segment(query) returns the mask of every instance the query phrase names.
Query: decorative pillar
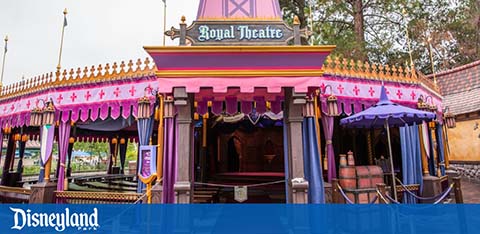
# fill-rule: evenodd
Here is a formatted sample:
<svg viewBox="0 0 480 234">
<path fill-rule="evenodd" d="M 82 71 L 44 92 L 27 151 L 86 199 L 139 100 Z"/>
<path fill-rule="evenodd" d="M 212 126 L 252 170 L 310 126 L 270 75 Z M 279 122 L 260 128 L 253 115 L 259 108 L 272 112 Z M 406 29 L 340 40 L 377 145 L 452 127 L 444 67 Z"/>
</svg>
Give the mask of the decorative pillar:
<svg viewBox="0 0 480 234">
<path fill-rule="evenodd" d="M 124 170 L 126 157 L 127 145 L 128 143 L 125 138 L 121 138 L 120 141 L 119 151 L 120 161 L 120 174 L 124 174 Z"/>
<path fill-rule="evenodd" d="M 115 137 L 110 140 L 109 148 L 110 150 L 110 156 L 108 162 L 107 174 L 113 174 L 113 168 L 117 157 L 118 147 L 118 141 L 117 137 Z"/>
<path fill-rule="evenodd" d="M 15 157 L 16 147 L 16 142 L 20 142 L 21 138 L 21 135 L 18 133 L 14 135 L 12 135 L 14 139 L 14 150 L 13 150 L 11 159 L 9 169 L 10 173 L 14 172 Z"/>
<path fill-rule="evenodd" d="M 21 137 L 20 145 L 19 150 L 19 161 L 17 167 L 17 173 L 19 173 L 19 180 L 21 180 L 23 171 L 23 161 L 26 145 L 27 140 L 28 142 L 28 135 L 24 134 Z"/>
<path fill-rule="evenodd" d="M 429 176 L 428 162 L 426 149 L 425 148 L 425 141 L 428 141 L 428 139 L 424 139 L 424 124 L 426 123 L 424 123 L 418 126 L 419 130 L 419 134 L 421 147 L 421 152 L 422 166 L 423 176 Z"/>
<path fill-rule="evenodd" d="M 68 152 L 67 157 L 68 155 L 67 162 L 67 169 L 66 176 L 69 177 L 70 177 L 72 172 L 71 169 L 71 160 L 72 156 L 73 148 L 75 142 L 75 138 L 74 137 L 70 137 L 69 141 Z"/>
<path fill-rule="evenodd" d="M 295 93 L 292 88 L 285 88 L 285 115 L 288 140 L 287 142 L 288 150 L 289 178 L 285 178 L 289 181 L 289 190 L 291 197 L 287 199 L 293 203 L 308 203 L 307 190 L 308 192 L 308 181 L 305 180 L 304 175 L 303 145 L 302 127 L 303 117 L 302 115 L 303 107 L 306 103 L 306 93 Z"/>
<path fill-rule="evenodd" d="M 175 197 L 175 203 L 191 203 L 191 193 L 192 187 L 191 180 L 192 176 L 191 167 L 192 149 L 191 149 L 193 137 L 192 136 L 193 131 L 192 122 L 192 108 L 193 106 L 192 97 L 188 95 L 185 88 L 175 88 L 173 93 L 174 95 L 174 104 L 178 112 L 177 116 L 178 130 L 178 144 L 177 155 L 178 159 L 177 164 L 177 178 L 174 185 Z"/>
<path fill-rule="evenodd" d="M 186 21 L 186 17 L 184 16 L 181 17 L 180 30 L 180 38 L 179 42 L 180 46 L 185 46 L 186 44 L 186 27 L 187 29 Z"/>
<path fill-rule="evenodd" d="M 13 136 L 10 129 L 10 131 L 7 136 L 8 138 L 7 148 L 6 153 L 5 160 L 3 168 L 2 178 L 1 183 L 3 185 L 8 185 L 9 181 L 9 168 L 14 154 L 12 156 L 12 152 L 14 153 L 15 151 L 15 141 Z"/>
<path fill-rule="evenodd" d="M 300 27 L 300 21 L 298 17 L 299 16 L 294 16 L 293 25 L 294 41 L 294 45 L 301 45 Z"/>
</svg>

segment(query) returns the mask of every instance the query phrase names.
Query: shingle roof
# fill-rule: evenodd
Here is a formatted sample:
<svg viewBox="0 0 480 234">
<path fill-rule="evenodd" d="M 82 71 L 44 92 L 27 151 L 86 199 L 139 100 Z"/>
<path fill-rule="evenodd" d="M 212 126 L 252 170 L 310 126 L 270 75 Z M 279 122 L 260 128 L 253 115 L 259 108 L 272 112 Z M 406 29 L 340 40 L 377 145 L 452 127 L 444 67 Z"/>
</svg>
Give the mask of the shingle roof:
<svg viewBox="0 0 480 234">
<path fill-rule="evenodd" d="M 475 62 L 443 72 L 437 74 L 437 83 L 444 98 L 445 106 L 449 106 L 451 112 L 455 114 L 461 114 L 473 112 L 480 110 L 480 60 Z"/>
</svg>

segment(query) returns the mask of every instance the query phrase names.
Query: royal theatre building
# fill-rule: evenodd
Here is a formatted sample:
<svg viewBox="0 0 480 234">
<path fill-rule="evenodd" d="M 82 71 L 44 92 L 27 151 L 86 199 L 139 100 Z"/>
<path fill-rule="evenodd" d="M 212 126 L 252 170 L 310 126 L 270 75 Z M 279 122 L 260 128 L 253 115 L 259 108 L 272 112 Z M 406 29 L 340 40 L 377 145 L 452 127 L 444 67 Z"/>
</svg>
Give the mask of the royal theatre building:
<svg viewBox="0 0 480 234">
<path fill-rule="evenodd" d="M 164 33 L 179 42 L 178 46 L 144 46 L 150 58 L 66 70 L 43 75 L 2 88 L 0 99 L 0 138 L 4 141 L 2 185 L 2 200 L 13 202 L 50 203 L 133 202 L 139 199 L 154 203 L 345 203 L 345 197 L 355 203 L 379 203 L 378 189 L 391 189 L 397 179 L 409 189 L 425 196 L 435 196 L 445 189 L 448 156 L 443 143 L 445 138 L 441 96 L 435 84 L 421 74 L 401 66 L 375 64 L 330 56 L 335 45 L 301 45 L 310 35 L 295 17 L 292 24 L 284 23 L 278 0 L 200 0 L 196 19 L 189 25 L 179 16 L 180 24 Z M 340 119 L 356 114 L 376 104 L 382 94 L 392 102 L 416 109 L 428 110 L 436 116 L 436 120 L 409 127 L 410 135 L 397 126 L 391 126 L 387 140 L 385 129 L 365 128 L 346 128 L 340 125 Z M 107 142 L 110 147 L 106 172 L 87 176 L 75 176 L 71 168 L 71 156 L 74 143 L 83 142 Z M 22 157 L 27 141 L 40 142 L 40 162 L 42 170 L 37 180 L 27 182 L 22 176 Z M 127 145 L 138 144 L 138 163 L 127 163 L 125 157 Z M 406 141 L 412 141 L 418 151 L 413 157 L 404 146 Z M 51 156 L 57 146 L 58 157 Z M 15 151 L 20 151 L 20 157 L 15 157 Z"/>
</svg>

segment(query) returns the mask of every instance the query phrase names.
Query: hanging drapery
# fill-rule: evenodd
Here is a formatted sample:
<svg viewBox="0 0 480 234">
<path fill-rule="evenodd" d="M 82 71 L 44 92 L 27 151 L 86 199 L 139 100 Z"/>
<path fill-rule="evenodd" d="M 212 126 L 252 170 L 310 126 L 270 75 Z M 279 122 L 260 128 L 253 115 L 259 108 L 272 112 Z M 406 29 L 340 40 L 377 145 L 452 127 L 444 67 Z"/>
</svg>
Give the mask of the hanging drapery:
<svg viewBox="0 0 480 234">
<path fill-rule="evenodd" d="M 431 158 L 430 157 L 430 148 L 429 133 L 428 135 L 429 130 L 428 126 L 426 122 L 422 122 L 421 127 L 421 131 L 423 142 L 423 146 L 422 144 L 423 149 L 426 154 L 427 159 Z"/>
<path fill-rule="evenodd" d="M 149 141 L 151 137 L 153 131 L 153 127 L 154 119 L 152 118 L 141 118 L 143 119 L 138 119 L 137 124 L 139 139 L 139 144 L 140 146 L 145 145 L 149 145 Z M 142 180 L 138 180 L 137 191 L 139 193 L 143 192 L 142 191 L 146 186 L 140 181 Z M 140 167 L 142 159 L 140 156 L 140 153 L 138 153 L 137 168 L 137 174 Z"/>
<path fill-rule="evenodd" d="M 422 173 L 423 175 L 428 174 L 428 163 L 427 152 L 427 148 L 425 147 L 425 143 L 426 139 L 424 135 L 423 124 L 423 123 L 418 126 L 419 136 L 420 149 L 422 164 Z"/>
<path fill-rule="evenodd" d="M 12 162 L 15 152 L 15 146 L 14 133 L 10 134 L 8 138 L 8 142 L 6 151 L 6 155 L 3 167 L 3 170 L 1 182 L 2 185 L 7 185 L 12 182 L 7 180 L 10 169 L 10 165 Z"/>
<path fill-rule="evenodd" d="M 285 183 L 285 189 L 286 199 L 286 203 L 290 203 L 290 199 L 289 184 L 289 165 L 288 142 L 288 136 L 287 123 L 285 118 L 283 121 L 283 137 L 284 163 Z"/>
<path fill-rule="evenodd" d="M 400 133 L 401 146 L 402 158 L 402 168 L 403 184 L 420 184 L 420 187 L 422 187 L 423 180 L 422 173 L 421 150 L 419 142 L 420 142 L 420 139 L 417 125 L 415 124 L 412 126 L 405 125 L 405 127 L 399 127 Z M 416 203 L 416 199 L 412 196 L 410 194 L 404 193 L 404 197 L 403 202 L 405 203 L 412 204 Z"/>
<path fill-rule="evenodd" d="M 178 129 L 176 119 L 175 117 L 171 118 L 164 118 L 164 152 L 163 175 L 163 203 L 174 203 L 175 199 L 174 189 L 174 185 L 176 180 L 177 172 L 177 155 Z"/>
<path fill-rule="evenodd" d="M 438 157 L 441 173 L 442 176 L 446 175 L 445 174 L 445 152 L 443 132 L 443 125 L 438 124 L 437 123 L 435 132 L 436 132 L 437 145 L 437 149 Z"/>
<path fill-rule="evenodd" d="M 116 158 L 116 150 L 118 146 L 117 145 L 118 141 L 117 138 L 111 138 L 109 144 L 109 154 L 110 152 L 107 162 L 107 174 L 112 174 L 113 172 L 114 159 Z"/>
<path fill-rule="evenodd" d="M 317 143 L 316 134 L 315 119 L 312 117 L 304 118 L 302 126 L 303 128 L 302 135 L 303 133 L 303 145 L 304 167 L 304 172 L 306 180 L 309 182 L 308 195 L 308 199 L 309 203 L 316 204 L 321 204 L 325 203 L 324 193 L 324 188 L 320 158 L 319 147 Z"/>
<path fill-rule="evenodd" d="M 332 144 L 332 140 L 334 128 L 334 116 L 330 116 L 324 115 L 322 117 L 323 130 L 326 141 L 326 155 L 328 159 L 328 165 L 327 163 L 328 173 L 328 182 L 331 183 L 331 179 L 336 178 L 336 167 L 335 162 L 334 149 Z"/>
<path fill-rule="evenodd" d="M 59 125 L 58 135 L 59 134 L 58 140 L 59 162 L 60 164 L 57 185 L 57 189 L 58 191 L 62 191 L 65 189 L 65 185 L 64 181 L 65 179 L 65 175 L 66 165 L 65 165 L 68 152 L 70 134 L 71 130 L 71 126 L 69 122 L 63 123 L 65 122 L 60 122 Z"/>
<path fill-rule="evenodd" d="M 39 182 L 43 182 L 45 173 L 44 166 L 50 157 L 53 149 L 55 126 L 53 125 L 44 125 L 40 127 L 40 157 L 41 169 L 39 175 Z"/>
<path fill-rule="evenodd" d="M 120 142 L 119 152 L 120 162 L 120 174 L 124 174 L 124 170 L 126 158 L 126 154 L 128 143 L 128 141 L 124 139 L 123 138 Z M 122 141 L 122 140 L 124 140 L 123 144 Z"/>
<path fill-rule="evenodd" d="M 19 174 L 19 180 L 22 180 L 23 168 L 23 161 L 25 153 L 26 145 L 26 143 L 27 139 L 25 139 L 26 135 L 23 135 L 19 143 L 19 160 L 17 166 L 17 171 Z"/>
</svg>

